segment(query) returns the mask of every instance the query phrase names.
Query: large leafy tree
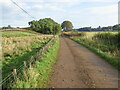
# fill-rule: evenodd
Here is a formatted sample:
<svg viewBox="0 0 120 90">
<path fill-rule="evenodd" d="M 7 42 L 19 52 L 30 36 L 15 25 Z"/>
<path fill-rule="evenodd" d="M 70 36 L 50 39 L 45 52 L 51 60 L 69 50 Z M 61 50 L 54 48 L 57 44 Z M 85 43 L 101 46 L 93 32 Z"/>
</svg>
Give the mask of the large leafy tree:
<svg viewBox="0 0 120 90">
<path fill-rule="evenodd" d="M 45 19 L 41 19 L 38 21 L 32 20 L 34 21 L 29 22 L 29 24 L 32 29 L 32 30 L 45 34 L 56 34 L 60 33 L 62 28 L 61 28 L 60 24 L 59 24 L 52 19 L 50 18 L 43 18 Z"/>
<path fill-rule="evenodd" d="M 61 25 L 62 29 L 65 31 L 71 31 L 73 29 L 73 25 L 71 21 L 64 21 Z"/>
</svg>

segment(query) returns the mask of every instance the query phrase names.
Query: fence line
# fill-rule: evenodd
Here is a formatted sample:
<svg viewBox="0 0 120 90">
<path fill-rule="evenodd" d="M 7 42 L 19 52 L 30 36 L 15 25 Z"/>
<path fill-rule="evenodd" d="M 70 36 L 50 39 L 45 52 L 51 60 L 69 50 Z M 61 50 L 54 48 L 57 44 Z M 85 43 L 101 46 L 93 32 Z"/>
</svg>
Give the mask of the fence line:
<svg viewBox="0 0 120 90">
<path fill-rule="evenodd" d="M 30 67 L 35 64 L 36 60 L 40 60 L 40 59 L 48 49 L 49 48 L 50 48 L 53 43 L 53 39 L 54 41 L 56 36 L 54 37 L 53 35 L 53 38 L 49 41 L 48 41 L 46 45 L 41 48 L 39 48 L 39 49 L 34 55 L 30 57 L 30 60 L 25 61 L 22 63 L 24 64 L 19 67 L 15 69 L 12 70 L 14 71 L 10 74 L 0 82 L 0 88 L 2 86 L 4 88 L 9 87 L 9 84 L 16 80 L 18 74 L 20 74 L 20 71 L 26 68 Z"/>
</svg>

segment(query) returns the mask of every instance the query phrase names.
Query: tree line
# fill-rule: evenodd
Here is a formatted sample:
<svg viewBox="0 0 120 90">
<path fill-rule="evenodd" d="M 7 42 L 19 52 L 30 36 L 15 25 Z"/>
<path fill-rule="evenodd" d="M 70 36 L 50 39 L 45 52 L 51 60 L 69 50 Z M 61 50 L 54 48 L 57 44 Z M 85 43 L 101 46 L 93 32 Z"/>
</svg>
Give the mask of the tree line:
<svg viewBox="0 0 120 90">
<path fill-rule="evenodd" d="M 53 19 L 49 18 L 43 18 L 45 19 L 41 19 L 37 21 L 38 20 L 34 20 L 27 23 L 29 24 L 31 29 L 37 32 L 39 32 L 45 34 L 59 34 L 60 33 L 62 28 L 61 29 L 61 25 L 54 21 Z"/>
<path fill-rule="evenodd" d="M 73 26 L 72 22 L 67 20 L 65 21 L 63 21 L 63 23 L 61 25 L 54 21 L 53 19 L 49 18 L 42 18 L 44 19 L 37 20 L 33 20 L 29 22 L 28 21 L 29 27 L 23 28 L 21 29 L 26 29 L 31 30 L 44 34 L 59 34 L 62 30 L 63 28 L 63 31 L 67 32 L 68 31 L 72 31 L 73 30 Z M 7 27 L 2 27 L 2 29 L 12 29 L 13 27 L 12 28 L 9 24 Z M 17 28 L 19 28 L 18 26 Z"/>
<path fill-rule="evenodd" d="M 73 29 L 74 26 L 73 26 L 72 22 L 67 20 L 65 21 L 63 21 L 63 23 L 61 25 L 54 21 L 53 19 L 49 18 L 46 18 L 38 20 L 33 20 L 27 23 L 31 26 L 25 29 L 29 29 L 43 34 L 58 34 L 62 31 L 66 32 L 71 31 L 120 31 L 120 24 L 117 24 L 113 26 L 102 27 L 100 26 L 96 28 L 89 27 L 85 27 L 77 29 Z M 9 24 L 8 27 L 4 27 L 1 29 L 8 29 L 12 28 Z"/>
<path fill-rule="evenodd" d="M 29 24 L 31 29 L 38 32 L 45 34 L 59 34 L 62 30 L 63 28 L 63 31 L 71 31 L 73 29 L 73 25 L 71 21 L 64 21 L 61 25 L 54 21 L 53 19 L 49 18 L 46 18 L 42 19 L 38 20 L 40 21 L 34 20 L 27 23 Z"/>
<path fill-rule="evenodd" d="M 75 30 L 80 31 L 120 31 L 120 25 L 118 24 L 117 24 L 113 26 L 102 27 L 100 26 L 96 28 L 89 27 L 85 27 L 77 29 Z"/>
</svg>

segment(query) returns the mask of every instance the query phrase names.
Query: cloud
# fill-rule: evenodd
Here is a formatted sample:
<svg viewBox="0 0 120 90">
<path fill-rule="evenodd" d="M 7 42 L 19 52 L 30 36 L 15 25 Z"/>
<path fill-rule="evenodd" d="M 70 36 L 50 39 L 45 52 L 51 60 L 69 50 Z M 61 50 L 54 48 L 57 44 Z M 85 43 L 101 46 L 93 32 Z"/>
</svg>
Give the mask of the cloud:
<svg viewBox="0 0 120 90">
<path fill-rule="evenodd" d="M 45 9 L 49 10 L 58 11 L 62 11 L 63 10 L 62 7 L 58 7 L 57 5 L 45 4 L 41 4 L 39 5 L 38 3 L 37 5 L 33 5 L 30 9 L 39 10 L 37 9 L 41 10 L 44 9 L 45 11 Z"/>
<path fill-rule="evenodd" d="M 94 14 L 106 14 L 117 13 L 118 11 L 118 5 L 116 4 L 114 4 L 112 5 L 99 7 L 96 7 L 88 8 L 88 12 L 89 11 Z"/>
<path fill-rule="evenodd" d="M 12 1 L 8 0 L 0 0 L 0 4 L 6 3 L 10 3 Z"/>
<path fill-rule="evenodd" d="M 89 26 L 96 27 L 101 26 L 105 26 L 114 25 L 118 23 L 118 9 L 117 4 L 114 4 L 110 5 L 100 6 L 83 8 L 82 9 L 69 11 L 68 14 L 70 14 L 67 18 L 67 19 L 71 19 L 71 21 L 73 21 L 76 28 L 82 27 L 87 26 L 85 27 Z"/>
<path fill-rule="evenodd" d="M 118 2 L 120 0 L 89 0 L 88 2 Z M 81 0 L 82 2 L 86 2 L 88 1 L 86 0 Z"/>
<path fill-rule="evenodd" d="M 65 20 L 69 20 L 73 21 L 75 27 L 87 26 L 91 26 L 108 25 L 112 25 L 117 23 L 117 4 L 118 0 L 18 0 L 13 0 L 16 2 L 30 14 L 38 19 L 43 18 L 50 17 L 54 19 L 56 21 L 60 23 Z M 18 26 L 26 26 L 28 25 L 27 22 L 33 20 L 32 18 L 31 18 L 9 0 L 0 0 L 0 5 L 2 5 L 2 11 L 3 19 L 2 17 L 3 23 L 1 24 L 5 25 Z M 93 4 L 93 6 L 90 6 L 90 4 Z M 99 4 L 99 6 L 96 6 L 96 4 Z M 1 13 L 1 8 L 0 11 Z M 104 2 L 104 6 L 103 4 Z M 109 2 L 111 3 L 108 3 Z"/>
<path fill-rule="evenodd" d="M 47 2 L 45 3 L 50 2 L 55 2 L 53 3 L 58 2 L 60 3 L 61 2 L 73 2 L 71 3 L 78 2 L 118 2 L 120 0 L 22 0 L 22 2 Z"/>
</svg>

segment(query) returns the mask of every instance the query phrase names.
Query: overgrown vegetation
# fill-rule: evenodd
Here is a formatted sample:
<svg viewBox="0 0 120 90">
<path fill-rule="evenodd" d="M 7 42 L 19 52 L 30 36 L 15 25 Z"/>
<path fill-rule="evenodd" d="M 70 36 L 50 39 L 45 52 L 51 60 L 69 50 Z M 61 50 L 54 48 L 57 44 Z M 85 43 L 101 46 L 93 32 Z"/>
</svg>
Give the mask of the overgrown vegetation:
<svg viewBox="0 0 120 90">
<path fill-rule="evenodd" d="M 38 60 L 37 61 L 34 66 L 23 71 L 23 73 L 21 77 L 20 75 L 16 82 L 14 82 L 13 87 L 14 88 L 46 88 L 47 82 L 52 71 L 52 67 L 54 63 L 55 65 L 56 60 L 59 47 L 59 38 L 57 37 L 56 41 L 55 39 L 51 47 L 47 50 L 42 58 Z"/>
<path fill-rule="evenodd" d="M 120 33 L 110 33 L 106 32 L 105 34 L 105 32 L 99 33 L 92 35 L 87 35 L 90 33 L 86 33 L 84 32 L 77 36 L 74 35 L 74 36 L 68 34 L 67 36 L 68 36 L 73 40 L 79 43 L 95 52 L 102 57 L 111 64 L 115 67 L 119 69 L 120 71 L 120 42 L 117 41 L 120 39 Z"/>
<path fill-rule="evenodd" d="M 34 21 L 29 22 L 29 24 L 32 30 L 45 34 L 59 34 L 60 33 L 62 28 L 61 28 L 60 24 L 59 24 L 52 19 L 50 18 L 44 18 L 46 19 L 41 19 L 38 21 L 32 20 Z"/>
<path fill-rule="evenodd" d="M 10 38 L 4 37 L 2 39 L 2 56 L 3 54 L 2 61 L 2 72 L 3 78 L 7 76 L 10 72 L 11 73 L 12 70 L 13 72 L 13 69 L 18 68 L 22 63 L 23 65 L 23 61 L 25 61 L 29 60 L 30 56 L 34 54 L 38 48 L 40 48 L 44 46 L 53 36 L 51 35 L 42 35 L 40 36 L 32 36 L 28 37 L 30 36 L 24 37 L 8 37 Z"/>
</svg>

